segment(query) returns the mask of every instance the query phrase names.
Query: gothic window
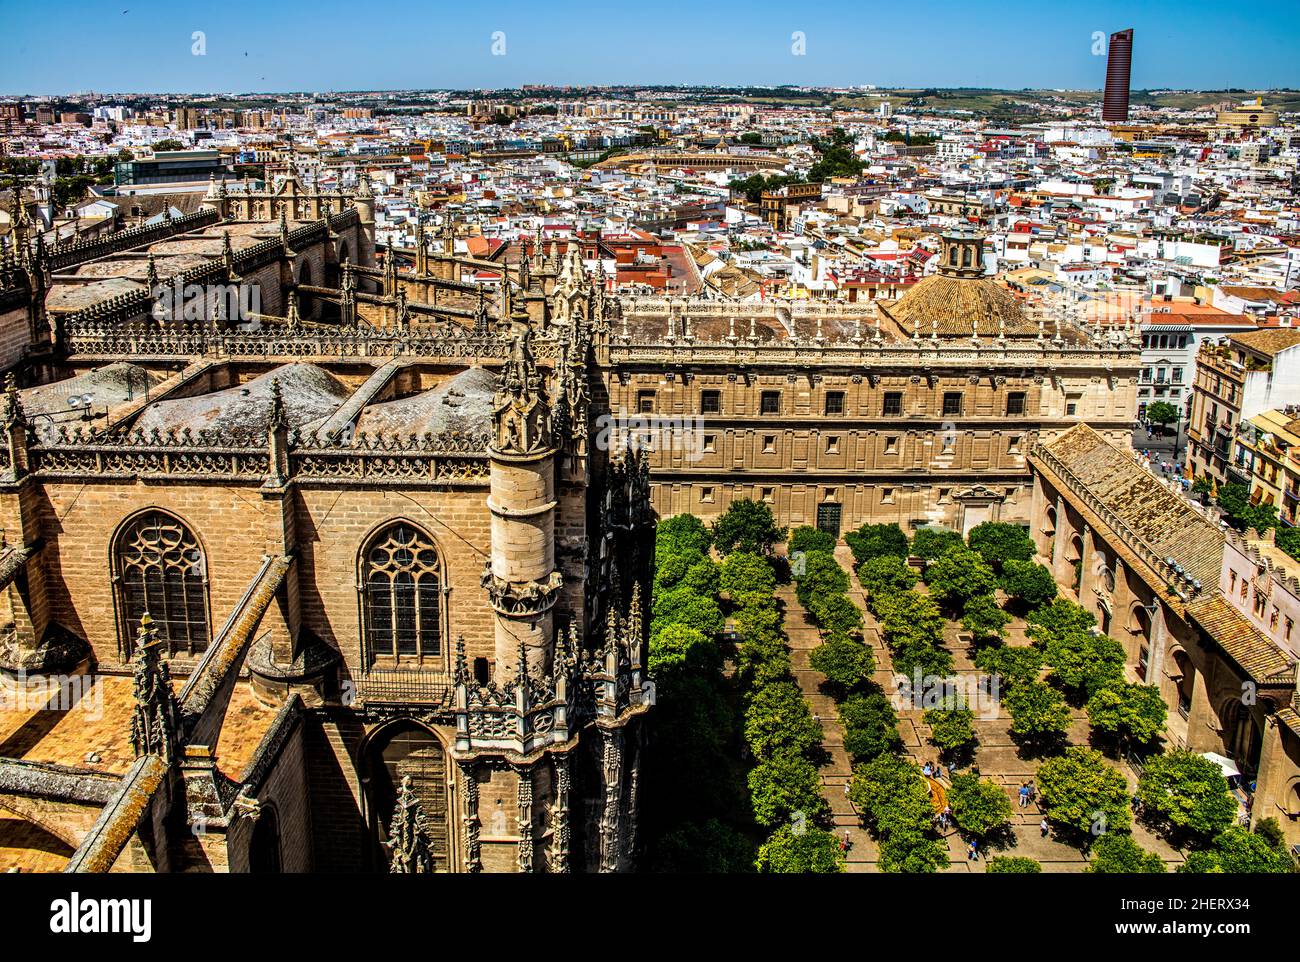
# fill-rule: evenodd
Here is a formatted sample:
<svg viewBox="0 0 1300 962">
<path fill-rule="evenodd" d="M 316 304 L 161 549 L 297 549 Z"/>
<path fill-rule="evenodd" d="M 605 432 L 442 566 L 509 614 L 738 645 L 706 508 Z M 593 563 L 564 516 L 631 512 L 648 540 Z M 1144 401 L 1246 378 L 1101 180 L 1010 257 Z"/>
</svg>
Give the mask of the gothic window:
<svg viewBox="0 0 1300 962">
<path fill-rule="evenodd" d="M 150 511 L 135 517 L 119 532 L 114 553 L 115 576 L 118 588 L 122 625 L 123 648 L 128 650 L 143 614 L 149 613 L 161 639 L 170 653 L 183 652 L 193 654 L 205 650 L 209 642 L 207 579 L 202 549 L 192 532 L 178 520 L 160 511 Z"/>
<path fill-rule="evenodd" d="M 362 599 L 367 644 L 372 659 L 387 661 L 421 661 L 443 656 L 441 613 L 441 584 L 438 554 L 432 542 L 421 531 L 406 523 L 398 523 L 382 530 L 372 539 L 362 559 Z"/>
</svg>

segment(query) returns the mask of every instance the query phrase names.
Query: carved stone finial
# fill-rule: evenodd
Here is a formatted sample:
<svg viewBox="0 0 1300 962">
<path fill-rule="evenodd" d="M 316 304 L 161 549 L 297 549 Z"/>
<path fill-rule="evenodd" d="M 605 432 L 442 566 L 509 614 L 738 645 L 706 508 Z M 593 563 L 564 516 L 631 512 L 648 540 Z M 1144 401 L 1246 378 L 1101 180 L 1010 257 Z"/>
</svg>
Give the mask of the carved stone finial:
<svg viewBox="0 0 1300 962">
<path fill-rule="evenodd" d="M 494 439 L 492 447 L 495 452 L 514 455 L 537 454 L 552 448 L 552 420 L 550 408 L 530 346 L 531 331 L 526 327 L 515 335 L 511 354 L 502 370 L 494 399 L 493 418 Z"/>
<path fill-rule="evenodd" d="M 161 656 L 162 643 L 149 613 L 145 612 L 141 619 L 137 635 L 133 660 L 133 690 L 135 702 L 131 724 L 131 742 L 137 758 L 146 754 L 157 754 L 169 763 L 172 761 L 180 729 L 179 705 L 172 687 L 168 663 Z"/>
<path fill-rule="evenodd" d="M 393 815 L 388 828 L 388 840 L 384 843 L 391 850 L 390 872 L 394 874 L 432 874 L 434 868 L 428 823 L 410 776 L 404 774 L 399 791 Z"/>
</svg>

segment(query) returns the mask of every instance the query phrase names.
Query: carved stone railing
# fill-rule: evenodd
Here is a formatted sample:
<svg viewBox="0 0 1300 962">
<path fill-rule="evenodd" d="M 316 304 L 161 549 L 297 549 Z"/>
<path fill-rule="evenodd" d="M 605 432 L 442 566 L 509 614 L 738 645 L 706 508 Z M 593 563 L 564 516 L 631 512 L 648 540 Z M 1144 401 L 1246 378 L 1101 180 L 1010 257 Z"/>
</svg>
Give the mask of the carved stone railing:
<svg viewBox="0 0 1300 962">
<path fill-rule="evenodd" d="M 277 442 L 274 436 L 210 431 L 141 431 L 112 436 L 82 428 L 62 429 L 52 439 L 28 444 L 27 463 L 31 473 L 50 480 L 100 478 L 278 483 L 323 481 L 360 484 L 487 485 L 489 479 L 488 436 L 449 435 L 400 437 L 359 435 L 345 440 L 322 438 L 312 434 L 291 434 Z M 283 466 L 275 471 L 277 443 L 284 453 Z"/>
<path fill-rule="evenodd" d="M 176 218 L 164 219 L 158 223 L 131 228 L 93 239 L 76 240 L 46 249 L 46 263 L 53 273 L 84 262 L 160 241 L 169 237 L 195 230 L 217 223 L 220 219 L 217 210 L 205 208 Z"/>
<path fill-rule="evenodd" d="M 215 330 L 209 325 L 168 325 L 157 328 L 123 325 L 101 312 L 91 316 L 82 311 L 65 324 L 65 343 L 71 356 L 131 356 L 145 358 L 211 356 L 230 358 L 301 357 L 374 358 L 411 357 L 447 358 L 473 363 L 481 359 L 500 360 L 509 356 L 511 341 L 495 334 L 483 335 L 440 330 L 401 332 L 368 327 L 298 330 L 287 328 L 263 334 Z M 556 360 L 560 350 L 558 341 L 537 337 L 530 343 L 534 355 L 540 360 Z M 147 298 L 135 305 L 135 317 L 146 311 Z M 115 313 L 127 313 L 127 305 L 116 306 Z"/>
<path fill-rule="evenodd" d="M 1046 340 L 1012 340 L 976 345 L 964 341 L 876 342 L 865 336 L 862 342 L 797 338 L 774 344 L 751 344 L 740 338 L 735 342 L 679 339 L 676 343 L 635 343 L 611 334 L 608 359 L 612 365 L 723 365 L 794 364 L 837 365 L 852 368 L 887 368 L 919 364 L 1012 367 L 1093 367 L 1136 375 L 1140 357 L 1138 348 L 1106 344 L 1062 345 Z"/>
</svg>

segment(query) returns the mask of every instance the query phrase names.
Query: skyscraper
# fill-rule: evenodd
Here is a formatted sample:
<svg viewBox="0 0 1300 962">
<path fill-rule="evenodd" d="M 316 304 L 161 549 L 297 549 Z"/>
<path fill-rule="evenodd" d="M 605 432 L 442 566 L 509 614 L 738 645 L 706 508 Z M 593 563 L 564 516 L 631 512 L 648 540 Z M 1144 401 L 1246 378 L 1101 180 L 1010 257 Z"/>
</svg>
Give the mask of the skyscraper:
<svg viewBox="0 0 1300 962">
<path fill-rule="evenodd" d="M 1134 30 L 1130 28 L 1111 34 L 1109 40 L 1108 61 L 1102 113 L 1102 120 L 1108 122 L 1125 122 L 1128 118 L 1130 73 Z"/>
</svg>

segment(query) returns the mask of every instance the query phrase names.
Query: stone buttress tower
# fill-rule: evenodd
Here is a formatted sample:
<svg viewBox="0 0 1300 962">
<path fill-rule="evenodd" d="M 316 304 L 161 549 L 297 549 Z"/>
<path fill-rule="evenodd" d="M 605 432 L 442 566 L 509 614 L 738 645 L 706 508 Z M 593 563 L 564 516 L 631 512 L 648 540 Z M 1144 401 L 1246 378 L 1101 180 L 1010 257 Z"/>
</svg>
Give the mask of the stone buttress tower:
<svg viewBox="0 0 1300 962">
<path fill-rule="evenodd" d="M 496 677 L 500 683 L 516 672 L 521 654 L 530 672 L 549 673 L 554 655 L 553 607 L 564 581 L 555 560 L 556 466 L 557 447 L 553 434 L 552 413 L 530 346 L 531 331 L 525 318 L 517 316 L 512 351 L 503 369 L 493 404 L 493 438 L 489 447 L 490 467 L 491 557 L 482 579 L 495 613 Z"/>
</svg>

